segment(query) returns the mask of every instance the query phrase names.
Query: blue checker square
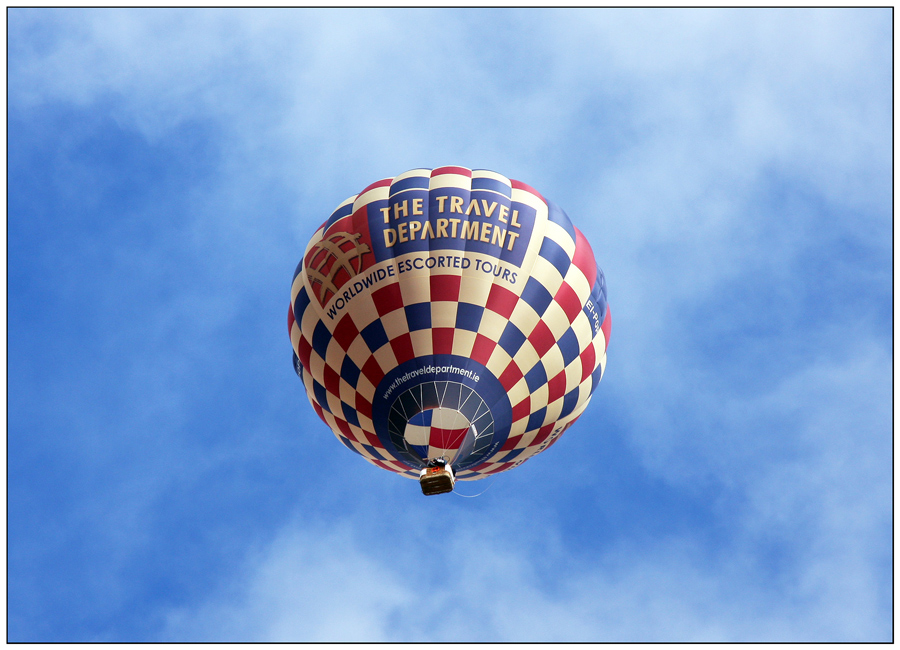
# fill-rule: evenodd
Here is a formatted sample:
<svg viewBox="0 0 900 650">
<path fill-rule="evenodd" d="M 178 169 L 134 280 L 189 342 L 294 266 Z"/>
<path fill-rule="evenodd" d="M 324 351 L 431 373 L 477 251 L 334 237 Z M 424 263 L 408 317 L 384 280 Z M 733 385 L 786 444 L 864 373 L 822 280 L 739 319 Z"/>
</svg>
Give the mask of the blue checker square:
<svg viewBox="0 0 900 650">
<path fill-rule="evenodd" d="M 517 353 L 527 338 L 512 322 L 508 322 L 498 342 L 501 347 L 512 357 Z"/>
<path fill-rule="evenodd" d="M 574 242 L 576 239 L 574 227 L 571 222 L 566 213 L 554 203 L 548 201 L 548 220 L 562 227 Z"/>
<path fill-rule="evenodd" d="M 349 355 L 344 357 L 340 371 L 340 377 L 350 385 L 350 386 L 356 388 L 360 374 L 360 370 L 353 361 Z"/>
<path fill-rule="evenodd" d="M 598 270 L 597 279 L 595 283 L 596 293 L 596 300 L 600 313 L 601 321 L 605 318 L 607 307 L 607 299 L 606 301 L 607 292 L 605 278 L 601 271 Z M 592 297 L 595 292 L 592 291 Z"/>
<path fill-rule="evenodd" d="M 370 351 L 375 352 L 388 342 L 388 337 L 380 320 L 376 320 L 362 330 L 361 334 Z"/>
<path fill-rule="evenodd" d="M 372 456 L 379 460 L 389 460 L 383 453 L 382 451 L 372 446 L 368 445 L 362 445 L 365 450 Z"/>
<path fill-rule="evenodd" d="M 579 388 L 577 385 L 574 389 L 564 396 L 562 410 L 558 418 L 561 419 L 569 415 L 574 409 L 577 404 L 579 395 Z"/>
<path fill-rule="evenodd" d="M 409 420 L 409 424 L 421 426 L 430 426 L 432 423 L 434 412 L 431 408 L 412 416 Z"/>
<path fill-rule="evenodd" d="M 574 330 L 570 327 L 562 337 L 558 340 L 558 346 L 562 354 L 565 366 L 567 366 L 579 357 L 580 349 L 578 340 Z"/>
<path fill-rule="evenodd" d="M 358 427 L 361 427 L 358 416 L 356 409 L 355 409 L 345 402 L 342 402 L 342 411 L 345 419 L 348 423 Z"/>
<path fill-rule="evenodd" d="M 543 424 L 547 411 L 547 407 L 542 407 L 542 408 L 532 413 L 529 417 L 526 430 L 529 431 L 539 429 Z"/>
<path fill-rule="evenodd" d="M 596 368 L 591 374 L 592 384 L 592 391 L 596 389 L 599 384 L 601 380 L 602 372 L 602 364 L 598 364 Z"/>
<path fill-rule="evenodd" d="M 323 410 L 331 412 L 330 408 L 327 401 L 327 391 L 323 385 L 313 380 L 313 389 L 316 400 Z"/>
<path fill-rule="evenodd" d="M 359 450 L 354 447 L 349 440 L 349 439 L 342 435 L 337 436 L 341 442 L 349 449 L 355 453 L 362 455 Z"/>
<path fill-rule="evenodd" d="M 305 287 L 301 289 L 296 298 L 293 307 L 295 319 L 299 325 L 305 311 L 311 300 L 307 292 Z"/>
<path fill-rule="evenodd" d="M 456 328 L 471 331 L 477 332 L 485 308 L 471 303 L 460 302 L 457 306 Z"/>
<path fill-rule="evenodd" d="M 547 383 L 547 375 L 543 365 L 539 360 L 535 365 L 525 376 L 526 382 L 530 391 L 533 393 L 539 388 Z"/>
<path fill-rule="evenodd" d="M 514 449 L 504 456 L 493 462 L 508 462 L 514 459 L 522 453 L 526 448 L 521 448 L 519 449 Z"/>
<path fill-rule="evenodd" d="M 600 331 L 607 307 L 605 296 L 600 282 L 595 282 L 590 295 L 590 299 L 589 303 L 584 306 L 582 310 L 589 319 L 593 327 L 593 337 Z M 588 304 L 592 305 L 593 309 L 589 309 Z"/>
<path fill-rule="evenodd" d="M 328 345 L 332 338 L 332 335 L 323 321 L 319 321 L 316 326 L 313 333 L 312 344 L 313 349 L 320 357 L 325 358 Z"/>
<path fill-rule="evenodd" d="M 533 308 L 538 315 L 543 315 L 553 298 L 549 291 L 535 278 L 530 277 L 522 293 L 521 298 L 523 300 Z"/>
<path fill-rule="evenodd" d="M 401 180 L 392 182 L 390 189 L 390 194 L 391 198 L 403 191 L 413 189 L 422 189 L 426 190 L 429 188 L 430 176 L 412 176 Z"/>
<path fill-rule="evenodd" d="M 511 186 L 496 179 L 485 177 L 473 177 L 471 183 L 471 188 L 473 192 L 477 192 L 479 190 L 486 190 L 498 193 L 508 198 L 511 198 Z"/>
<path fill-rule="evenodd" d="M 571 264 L 569 256 L 561 246 L 556 242 L 549 238 L 545 238 L 539 251 L 539 255 L 551 263 L 559 272 L 564 278 Z"/>
<path fill-rule="evenodd" d="M 404 306 L 408 325 L 410 331 L 413 331 L 431 328 L 431 303 L 418 303 Z"/>
</svg>

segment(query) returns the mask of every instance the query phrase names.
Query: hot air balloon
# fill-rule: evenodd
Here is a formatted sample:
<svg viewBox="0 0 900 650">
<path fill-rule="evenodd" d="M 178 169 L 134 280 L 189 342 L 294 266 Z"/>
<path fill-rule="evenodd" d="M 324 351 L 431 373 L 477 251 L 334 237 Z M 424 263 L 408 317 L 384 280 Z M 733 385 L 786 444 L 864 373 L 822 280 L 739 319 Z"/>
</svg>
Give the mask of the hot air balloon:
<svg viewBox="0 0 900 650">
<path fill-rule="evenodd" d="M 476 480 L 512 469 L 552 445 L 584 411 L 604 372 L 611 324 L 605 279 L 585 238 L 559 207 L 525 184 L 491 171 L 454 167 L 415 169 L 374 183 L 341 203 L 314 235 L 294 273 L 288 321 L 295 368 L 314 410 L 345 446 L 378 467 L 418 480 L 425 495 L 452 491 L 456 481 Z"/>
</svg>

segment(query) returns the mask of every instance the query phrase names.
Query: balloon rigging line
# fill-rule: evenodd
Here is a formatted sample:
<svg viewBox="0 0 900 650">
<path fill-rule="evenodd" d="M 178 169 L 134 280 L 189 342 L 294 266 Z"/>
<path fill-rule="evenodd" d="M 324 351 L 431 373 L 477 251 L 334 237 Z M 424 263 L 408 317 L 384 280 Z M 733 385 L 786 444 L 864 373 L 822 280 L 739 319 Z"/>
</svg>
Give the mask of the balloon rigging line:
<svg viewBox="0 0 900 650">
<path fill-rule="evenodd" d="M 465 495 L 458 492 L 454 490 L 452 493 L 464 498 L 475 498 L 480 496 L 486 492 L 493 485 L 494 481 L 493 479 L 488 486 L 484 490 L 477 494 L 473 495 Z"/>
</svg>

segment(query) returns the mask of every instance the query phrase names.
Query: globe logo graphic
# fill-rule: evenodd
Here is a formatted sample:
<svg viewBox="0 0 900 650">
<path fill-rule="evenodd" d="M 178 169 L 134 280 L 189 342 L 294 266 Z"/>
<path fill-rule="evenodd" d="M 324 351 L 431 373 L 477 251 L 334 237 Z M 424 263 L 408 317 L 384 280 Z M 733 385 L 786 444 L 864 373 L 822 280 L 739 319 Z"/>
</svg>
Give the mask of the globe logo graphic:
<svg viewBox="0 0 900 650">
<path fill-rule="evenodd" d="M 320 303 L 324 305 L 340 288 L 347 281 L 359 273 L 363 266 L 363 256 L 371 251 L 369 246 L 358 241 L 363 235 L 359 233 L 336 232 L 326 237 L 314 246 L 306 269 L 311 286 L 318 296 Z"/>
</svg>

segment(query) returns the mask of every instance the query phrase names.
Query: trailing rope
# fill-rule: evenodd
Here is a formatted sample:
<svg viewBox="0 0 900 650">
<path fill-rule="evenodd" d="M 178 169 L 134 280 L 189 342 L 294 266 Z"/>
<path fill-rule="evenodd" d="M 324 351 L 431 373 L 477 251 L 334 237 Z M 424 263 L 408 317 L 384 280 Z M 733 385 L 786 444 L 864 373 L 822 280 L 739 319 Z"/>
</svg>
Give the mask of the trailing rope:
<svg viewBox="0 0 900 650">
<path fill-rule="evenodd" d="M 486 492 L 493 484 L 494 480 L 492 479 L 488 486 L 484 490 L 477 494 L 473 495 L 465 495 L 460 493 L 455 490 L 453 492 L 455 495 L 466 498 L 474 498 L 480 496 Z"/>
</svg>

